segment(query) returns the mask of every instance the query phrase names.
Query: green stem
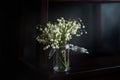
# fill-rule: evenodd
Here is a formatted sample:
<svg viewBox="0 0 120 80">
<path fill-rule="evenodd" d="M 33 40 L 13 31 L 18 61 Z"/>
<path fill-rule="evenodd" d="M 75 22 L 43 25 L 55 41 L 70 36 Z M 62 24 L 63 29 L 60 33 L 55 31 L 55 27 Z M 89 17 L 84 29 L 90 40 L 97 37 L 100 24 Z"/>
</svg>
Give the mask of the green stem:
<svg viewBox="0 0 120 80">
<path fill-rule="evenodd" d="M 66 68 L 67 66 L 66 56 L 66 52 L 63 50 L 63 52 L 61 52 L 58 59 L 59 59 L 58 64 L 59 62 L 59 67 L 62 68 Z"/>
</svg>

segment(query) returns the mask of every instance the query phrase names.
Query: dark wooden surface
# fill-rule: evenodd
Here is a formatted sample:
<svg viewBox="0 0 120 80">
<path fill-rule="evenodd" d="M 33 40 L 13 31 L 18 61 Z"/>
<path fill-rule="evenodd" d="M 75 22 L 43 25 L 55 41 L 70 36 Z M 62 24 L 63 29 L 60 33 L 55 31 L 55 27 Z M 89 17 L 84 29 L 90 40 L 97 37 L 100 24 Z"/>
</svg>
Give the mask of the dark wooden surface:
<svg viewBox="0 0 120 80">
<path fill-rule="evenodd" d="M 31 80 L 35 80 L 33 79 L 37 80 L 41 78 L 41 77 L 45 79 L 46 80 L 115 80 L 113 79 L 118 80 L 120 80 L 119 73 L 120 75 L 120 56 L 108 56 L 100 57 L 96 57 L 89 55 L 73 54 L 71 55 L 70 56 L 70 71 L 66 73 L 57 73 L 52 70 L 52 66 L 51 66 L 52 64 L 48 65 L 50 64 L 46 65 L 50 67 L 44 67 L 44 68 L 42 67 L 36 68 L 31 65 L 31 64 L 24 60 L 21 62 L 24 63 L 23 67 L 26 66 L 27 68 L 27 72 L 26 69 L 23 71 L 23 74 L 25 70 L 25 74 L 22 79 L 27 76 L 31 77 L 32 77 L 31 79 L 29 78 Z M 36 76 L 33 76 L 31 75 L 31 74 L 36 74 Z M 19 68 L 21 69 L 20 66 Z M 22 72 L 20 73 L 22 74 Z"/>
<path fill-rule="evenodd" d="M 53 72 L 49 73 L 48 77 L 49 77 L 50 80 L 81 80 L 79 79 L 86 80 L 113 80 L 115 78 L 118 80 L 120 79 L 119 75 L 120 73 L 120 56 L 115 56 L 99 57 L 97 58 L 89 56 L 74 55 L 70 56 L 72 57 L 70 61 L 71 61 L 70 66 L 70 71 L 66 73 L 57 73 Z"/>
</svg>

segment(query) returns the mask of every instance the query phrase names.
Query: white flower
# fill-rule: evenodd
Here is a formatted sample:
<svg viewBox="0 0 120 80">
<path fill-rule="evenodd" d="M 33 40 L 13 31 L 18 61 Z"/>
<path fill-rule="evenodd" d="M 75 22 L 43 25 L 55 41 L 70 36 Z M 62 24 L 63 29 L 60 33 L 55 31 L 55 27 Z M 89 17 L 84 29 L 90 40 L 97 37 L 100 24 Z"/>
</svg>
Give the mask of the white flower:
<svg viewBox="0 0 120 80">
<path fill-rule="evenodd" d="M 82 28 L 85 28 L 85 26 L 82 26 Z"/>
<path fill-rule="evenodd" d="M 59 48 L 61 46 L 65 46 L 70 39 L 72 39 L 72 35 L 74 35 L 79 36 L 83 34 L 84 31 L 87 35 L 87 32 L 83 30 L 83 32 L 81 29 L 86 27 L 84 25 L 82 26 L 81 24 L 82 20 L 79 21 L 81 22 L 79 22 L 75 20 L 70 19 L 72 20 L 66 20 L 62 17 L 59 19 L 57 19 L 57 23 L 53 23 L 49 22 L 45 25 L 47 26 L 40 26 L 40 28 L 36 27 L 38 29 L 43 33 L 41 34 L 39 34 L 36 38 L 39 43 L 43 43 L 47 46 L 43 49 L 48 49 L 50 47 L 55 48 Z M 78 28 L 79 30 L 80 28 L 80 33 L 76 33 L 78 32 Z"/>
<path fill-rule="evenodd" d="M 50 39 L 50 41 L 53 41 L 53 39 Z"/>
</svg>

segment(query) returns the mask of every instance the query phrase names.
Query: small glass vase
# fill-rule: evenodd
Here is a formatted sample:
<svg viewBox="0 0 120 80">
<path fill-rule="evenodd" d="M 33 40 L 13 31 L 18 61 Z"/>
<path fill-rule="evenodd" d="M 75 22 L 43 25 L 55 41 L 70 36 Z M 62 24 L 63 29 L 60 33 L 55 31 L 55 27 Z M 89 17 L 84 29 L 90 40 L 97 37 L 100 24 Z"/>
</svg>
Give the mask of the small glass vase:
<svg viewBox="0 0 120 80">
<path fill-rule="evenodd" d="M 61 47 L 57 49 L 55 49 L 55 53 L 53 54 L 55 54 L 53 60 L 53 70 L 56 72 L 68 72 L 70 69 L 69 61 L 70 63 L 69 56 L 69 48 L 65 47 L 67 46 L 62 46 L 64 47 Z"/>
</svg>

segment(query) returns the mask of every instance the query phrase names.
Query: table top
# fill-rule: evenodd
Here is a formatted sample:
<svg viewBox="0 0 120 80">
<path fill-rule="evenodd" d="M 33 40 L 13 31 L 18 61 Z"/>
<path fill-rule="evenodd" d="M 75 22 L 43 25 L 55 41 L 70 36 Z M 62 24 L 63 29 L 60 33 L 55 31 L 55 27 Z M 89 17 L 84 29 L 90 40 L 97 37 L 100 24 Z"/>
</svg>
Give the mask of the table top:
<svg viewBox="0 0 120 80">
<path fill-rule="evenodd" d="M 70 71 L 65 73 L 61 73 L 53 72 L 53 71 L 49 73 L 50 80 L 52 78 L 60 78 L 58 79 L 63 78 L 61 79 L 65 78 L 69 78 L 71 76 L 75 78 L 76 78 L 76 77 L 81 75 L 82 77 L 86 76 L 85 77 L 87 76 L 96 75 L 100 74 L 98 75 L 103 75 L 104 72 L 104 74 L 108 73 L 107 74 L 116 71 L 114 72 L 118 71 L 118 68 L 120 71 L 120 56 L 107 56 L 101 57 L 85 56 L 85 55 L 83 56 L 76 54 L 72 55 L 70 57 Z"/>
</svg>

